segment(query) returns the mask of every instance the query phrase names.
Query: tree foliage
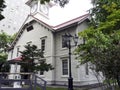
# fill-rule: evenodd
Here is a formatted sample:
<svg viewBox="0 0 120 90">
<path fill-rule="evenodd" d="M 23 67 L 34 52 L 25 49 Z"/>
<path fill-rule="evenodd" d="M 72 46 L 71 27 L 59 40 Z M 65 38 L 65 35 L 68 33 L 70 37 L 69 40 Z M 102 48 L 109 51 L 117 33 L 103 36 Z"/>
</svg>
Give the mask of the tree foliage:
<svg viewBox="0 0 120 90">
<path fill-rule="evenodd" d="M 7 59 L 7 55 L 8 56 L 7 50 L 9 46 L 13 40 L 12 38 L 14 37 L 9 35 L 3 31 L 1 31 L 0 34 L 0 71 L 3 70 L 2 67 L 5 63 Z"/>
<path fill-rule="evenodd" d="M 4 17 L 2 14 L 3 9 L 7 6 L 3 3 L 5 3 L 4 0 L 0 0 L 0 19 L 1 21 Z"/>
<path fill-rule="evenodd" d="M 92 16 L 89 28 L 79 33 L 79 35 L 81 38 L 85 38 L 85 43 L 80 45 L 79 46 L 76 50 L 77 54 L 78 54 L 78 58 L 81 62 L 83 64 L 87 62 L 90 62 L 95 65 L 95 68 L 94 68 L 97 72 L 101 71 L 106 78 L 107 79 L 113 79 L 117 80 L 119 85 L 120 85 L 119 78 L 120 72 L 119 68 L 120 68 L 120 32 L 120 24 L 119 26 L 120 20 L 120 1 L 118 0 L 93 0 L 94 2 L 94 6 L 92 10 L 91 16 Z"/>
<path fill-rule="evenodd" d="M 43 4 L 47 2 L 53 1 L 58 4 L 62 7 L 63 7 L 70 1 L 68 0 L 40 0 L 42 4 Z"/>
<path fill-rule="evenodd" d="M 89 11 L 92 11 L 90 13 L 92 18 L 91 22 L 94 26 L 98 25 L 99 22 L 103 22 L 106 21 L 108 15 L 109 15 L 113 12 L 110 12 L 116 9 L 119 9 L 120 7 L 120 0 L 92 0 L 93 8 Z M 108 7 L 109 6 L 111 7 Z"/>
<path fill-rule="evenodd" d="M 22 60 L 24 64 L 22 65 L 25 70 L 30 72 L 39 71 L 48 71 L 53 69 L 52 65 L 51 64 L 47 64 L 45 60 L 46 59 L 42 59 L 44 58 L 43 53 L 40 49 L 38 49 L 36 45 L 27 44 L 26 46 L 25 44 L 25 50 L 24 51 L 20 51 L 22 58 Z"/>
</svg>

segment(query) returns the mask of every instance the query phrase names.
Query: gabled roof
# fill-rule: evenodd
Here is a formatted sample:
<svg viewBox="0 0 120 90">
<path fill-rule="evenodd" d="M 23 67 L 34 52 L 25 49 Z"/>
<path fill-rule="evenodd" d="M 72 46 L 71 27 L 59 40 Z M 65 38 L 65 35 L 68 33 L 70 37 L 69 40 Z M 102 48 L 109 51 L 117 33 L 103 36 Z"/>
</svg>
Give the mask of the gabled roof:
<svg viewBox="0 0 120 90">
<path fill-rule="evenodd" d="M 83 22 L 84 20 L 88 19 L 89 15 L 90 14 L 86 14 L 81 16 L 80 16 L 71 20 L 65 22 L 55 26 L 52 26 L 46 23 L 31 15 L 37 22 L 41 23 L 50 29 L 52 29 L 54 31 L 62 30 L 63 28 L 71 25 L 77 23 L 75 24 Z"/>
<path fill-rule="evenodd" d="M 35 17 L 31 15 L 28 15 L 28 16 L 23 24 L 20 29 L 15 39 L 11 45 L 11 48 L 13 48 L 13 47 L 19 39 L 20 38 L 22 33 L 23 33 L 23 28 L 24 28 L 29 24 L 36 21 L 37 22 L 41 24 L 45 27 L 52 31 L 53 32 L 55 32 L 63 30 L 70 27 L 74 25 L 76 25 L 80 23 L 81 23 L 87 19 L 88 19 L 89 15 L 90 14 L 86 14 L 81 16 L 68 21 L 55 26 L 52 26 L 48 24 L 43 21 L 42 21 Z M 30 16 L 33 18 L 29 23 L 25 23 Z"/>
<path fill-rule="evenodd" d="M 54 28 L 52 29 L 59 31 L 57 30 L 61 30 L 65 27 L 67 27 L 73 24 L 77 24 L 82 22 L 87 19 L 88 19 L 89 15 L 90 14 L 87 14 L 83 15 L 68 21 L 63 23 L 56 26 L 51 27 Z"/>
</svg>

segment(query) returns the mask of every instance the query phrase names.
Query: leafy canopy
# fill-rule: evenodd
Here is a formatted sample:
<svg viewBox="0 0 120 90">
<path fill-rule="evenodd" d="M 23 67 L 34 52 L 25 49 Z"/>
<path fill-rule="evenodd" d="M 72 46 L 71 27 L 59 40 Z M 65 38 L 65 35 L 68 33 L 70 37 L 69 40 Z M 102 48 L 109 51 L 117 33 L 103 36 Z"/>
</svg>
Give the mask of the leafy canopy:
<svg viewBox="0 0 120 90">
<path fill-rule="evenodd" d="M 120 69 L 119 71 L 120 65 L 120 24 L 119 26 L 120 20 L 120 1 L 118 0 L 93 0 L 94 6 L 92 10 L 92 13 L 90 13 L 91 17 L 90 24 L 89 28 L 79 33 L 80 38 L 85 38 L 85 40 L 86 40 L 84 44 L 79 45 L 77 49 L 76 48 L 76 52 L 78 55 L 77 59 L 78 58 L 82 64 L 87 63 L 85 62 L 90 62 L 96 66 L 91 68 L 95 69 L 97 72 L 101 71 L 106 78 L 107 79 L 113 79 L 118 80 L 118 76 L 120 75 Z"/>
<path fill-rule="evenodd" d="M 54 1 L 56 3 L 57 3 L 62 7 L 63 7 L 70 1 L 68 0 L 40 0 L 41 3 L 44 4 L 47 2 Z"/>
<path fill-rule="evenodd" d="M 3 31 L 1 31 L 0 34 L 0 71 L 3 69 L 1 68 L 3 65 L 3 63 L 4 65 L 7 59 L 8 53 L 7 53 L 9 45 L 10 45 L 13 40 L 14 37 L 9 35 Z"/>
<path fill-rule="evenodd" d="M 0 19 L 1 21 L 4 17 L 2 14 L 3 9 L 7 6 L 3 3 L 5 3 L 4 0 L 0 0 Z"/>
</svg>

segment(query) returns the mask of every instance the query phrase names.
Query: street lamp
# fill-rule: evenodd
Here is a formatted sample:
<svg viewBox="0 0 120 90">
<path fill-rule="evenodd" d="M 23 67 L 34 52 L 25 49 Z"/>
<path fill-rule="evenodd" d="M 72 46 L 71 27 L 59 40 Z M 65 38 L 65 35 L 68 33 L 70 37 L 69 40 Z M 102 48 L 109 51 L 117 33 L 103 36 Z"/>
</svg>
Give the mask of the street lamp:
<svg viewBox="0 0 120 90">
<path fill-rule="evenodd" d="M 71 39 L 73 39 L 75 44 L 74 46 L 76 46 L 78 41 L 78 37 L 75 33 L 75 36 L 70 35 L 72 34 L 66 34 L 66 33 L 62 36 L 63 40 L 63 44 L 65 48 L 66 46 L 69 50 L 69 72 L 68 85 L 68 90 L 73 90 L 73 80 L 71 70 Z"/>
</svg>

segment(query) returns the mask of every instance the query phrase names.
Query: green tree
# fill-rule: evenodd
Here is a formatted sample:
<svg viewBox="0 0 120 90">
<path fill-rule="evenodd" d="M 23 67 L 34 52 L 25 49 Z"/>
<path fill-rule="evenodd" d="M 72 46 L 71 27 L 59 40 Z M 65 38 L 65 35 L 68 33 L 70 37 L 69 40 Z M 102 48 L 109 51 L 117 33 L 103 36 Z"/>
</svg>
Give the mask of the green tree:
<svg viewBox="0 0 120 90">
<path fill-rule="evenodd" d="M 76 50 L 78 57 L 77 57 L 80 61 L 83 64 L 87 62 L 89 62 L 94 65 L 96 66 L 91 68 L 94 68 L 98 73 L 99 71 L 103 72 L 103 74 L 108 81 L 112 80 L 116 80 L 117 81 L 119 86 L 120 86 L 119 78 L 120 72 L 119 67 L 120 69 L 120 55 L 119 57 L 120 51 L 119 52 L 120 46 L 120 25 L 119 27 L 120 19 L 120 5 L 119 0 L 92 0 L 96 2 L 94 2 L 94 7 L 93 7 L 91 15 L 92 17 L 89 28 L 79 33 L 80 38 L 85 38 L 85 43 L 81 44 Z"/>
<path fill-rule="evenodd" d="M 8 43 L 10 46 L 16 37 L 16 35 L 19 33 L 15 33 L 12 35 L 8 35 Z"/>
<path fill-rule="evenodd" d="M 53 2 L 57 3 L 62 7 L 63 7 L 70 1 L 68 0 L 40 0 L 43 5 L 45 2 L 55 1 Z"/>
<path fill-rule="evenodd" d="M 38 49 L 36 45 L 27 44 L 26 46 L 25 44 L 25 50 L 24 51 L 20 51 L 22 58 L 22 60 L 24 64 L 22 64 L 23 67 L 25 71 L 31 72 L 40 71 L 48 71 L 53 69 L 52 65 L 51 64 L 47 64 L 45 60 L 46 59 L 42 59 L 44 58 L 43 53 L 40 49 Z"/>
<path fill-rule="evenodd" d="M 7 53 L 9 46 L 13 40 L 14 36 L 15 35 L 11 36 L 9 35 L 3 31 L 1 31 L 0 34 L 0 72 L 2 69 L 3 64 L 5 64 L 7 59 L 8 53 Z"/>
<path fill-rule="evenodd" d="M 120 8 L 120 0 L 91 0 L 93 5 L 93 7 L 94 8 L 90 9 L 90 13 L 92 18 L 91 23 L 95 26 L 97 26 L 99 22 L 103 22 L 106 21 L 108 15 L 110 15 L 112 13 L 111 10 L 118 9 Z M 106 8 L 104 7 L 109 6 L 111 7 Z M 114 6 L 116 3 L 117 7 L 115 6 Z M 114 2 L 115 4 L 113 4 Z"/>
<path fill-rule="evenodd" d="M 3 9 L 7 6 L 3 3 L 5 3 L 4 0 L 0 0 L 0 19 L 1 21 L 4 17 L 2 14 Z"/>
<path fill-rule="evenodd" d="M 8 39 L 7 34 L 5 32 L 1 31 L 0 36 L 0 70 L 2 66 L 5 62 L 7 58 L 7 53 L 6 52 Z"/>
</svg>

